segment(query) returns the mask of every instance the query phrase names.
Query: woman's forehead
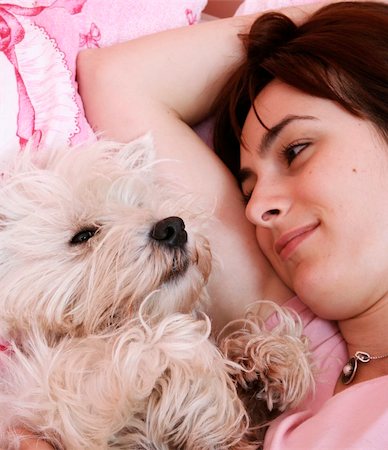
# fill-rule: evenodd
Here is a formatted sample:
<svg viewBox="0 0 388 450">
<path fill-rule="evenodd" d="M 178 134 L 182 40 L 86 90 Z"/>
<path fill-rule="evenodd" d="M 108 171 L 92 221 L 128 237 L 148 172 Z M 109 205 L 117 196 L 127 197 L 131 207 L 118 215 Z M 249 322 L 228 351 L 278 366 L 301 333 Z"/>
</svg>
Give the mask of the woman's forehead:
<svg viewBox="0 0 388 450">
<path fill-rule="evenodd" d="M 322 101 L 327 102 L 325 100 L 312 96 L 293 87 L 277 79 L 269 83 L 257 96 L 254 103 L 255 108 L 260 117 L 268 128 L 272 127 L 275 124 L 267 124 L 264 119 L 267 115 L 270 118 L 274 117 L 275 120 L 280 117 L 288 114 L 305 115 L 305 110 L 317 107 Z M 249 114 L 255 114 L 252 107 Z"/>
<path fill-rule="evenodd" d="M 299 125 L 306 122 L 306 119 L 326 122 L 335 122 L 339 119 L 343 120 L 345 115 L 348 119 L 353 116 L 347 111 L 335 102 L 330 100 L 310 95 L 284 83 L 278 80 L 274 80 L 263 89 L 256 98 L 254 104 L 249 111 L 242 130 L 242 141 L 245 142 L 254 136 L 258 139 L 261 139 L 261 135 L 271 130 L 278 130 L 291 123 Z"/>
</svg>

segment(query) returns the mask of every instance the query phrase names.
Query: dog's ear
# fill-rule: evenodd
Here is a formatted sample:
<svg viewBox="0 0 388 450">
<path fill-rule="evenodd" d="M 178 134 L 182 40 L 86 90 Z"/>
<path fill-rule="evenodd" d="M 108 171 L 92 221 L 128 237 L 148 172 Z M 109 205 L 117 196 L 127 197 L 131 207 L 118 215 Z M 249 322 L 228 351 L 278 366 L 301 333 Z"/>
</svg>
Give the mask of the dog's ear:
<svg viewBox="0 0 388 450">
<path fill-rule="evenodd" d="M 142 168 L 151 167 L 155 159 L 155 152 L 153 138 L 150 132 L 149 132 L 126 144 L 121 144 L 115 155 L 116 160 L 127 169 Z"/>
</svg>

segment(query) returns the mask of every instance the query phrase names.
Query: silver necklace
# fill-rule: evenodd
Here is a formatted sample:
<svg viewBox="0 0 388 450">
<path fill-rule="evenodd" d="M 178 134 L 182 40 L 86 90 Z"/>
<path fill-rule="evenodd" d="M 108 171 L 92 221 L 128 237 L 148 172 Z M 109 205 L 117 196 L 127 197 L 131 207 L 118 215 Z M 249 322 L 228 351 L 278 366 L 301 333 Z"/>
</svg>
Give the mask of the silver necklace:
<svg viewBox="0 0 388 450">
<path fill-rule="evenodd" d="M 346 365 L 343 367 L 342 372 L 341 379 L 342 383 L 346 385 L 352 382 L 356 374 L 358 367 L 358 362 L 364 363 L 368 363 L 372 360 L 382 359 L 388 357 L 388 354 L 377 356 L 372 356 L 366 352 L 361 351 L 357 351 L 354 356 L 350 358 Z"/>
</svg>

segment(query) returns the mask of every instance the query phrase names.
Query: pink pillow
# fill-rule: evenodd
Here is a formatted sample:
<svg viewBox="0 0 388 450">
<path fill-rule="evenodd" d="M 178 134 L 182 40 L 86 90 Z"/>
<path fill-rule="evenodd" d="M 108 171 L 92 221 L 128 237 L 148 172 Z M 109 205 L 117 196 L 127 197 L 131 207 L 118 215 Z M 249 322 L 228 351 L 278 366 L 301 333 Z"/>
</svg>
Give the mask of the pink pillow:
<svg viewBox="0 0 388 450">
<path fill-rule="evenodd" d="M 254 13 L 256 12 L 277 9 L 289 6 L 294 6 L 321 1 L 322 0 L 245 0 L 238 8 L 235 15 L 241 15 Z"/>
<path fill-rule="evenodd" d="M 75 80 L 75 62 L 78 51 L 83 48 L 104 46 L 165 29 L 189 25 L 197 22 L 207 1 L 203 0 L 18 0 L 12 1 L 0 0 L 0 154 L 0 161 L 6 160 L 32 137 L 36 142 L 45 146 L 77 143 L 93 135 L 92 131 L 86 120 Z"/>
</svg>

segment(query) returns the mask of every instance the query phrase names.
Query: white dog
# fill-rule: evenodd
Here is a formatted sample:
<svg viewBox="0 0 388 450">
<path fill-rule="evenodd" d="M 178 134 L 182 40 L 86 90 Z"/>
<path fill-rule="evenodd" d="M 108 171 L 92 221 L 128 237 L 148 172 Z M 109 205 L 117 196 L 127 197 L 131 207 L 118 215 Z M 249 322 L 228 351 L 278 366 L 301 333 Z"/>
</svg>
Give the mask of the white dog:
<svg viewBox="0 0 388 450">
<path fill-rule="evenodd" d="M 17 450 L 21 438 L 16 429 L 41 436 L 57 448 L 70 450 L 141 449 L 167 450 L 244 449 L 257 448 L 259 432 L 252 425 L 264 425 L 270 409 L 283 410 L 298 403 L 314 385 L 306 341 L 301 335 L 301 324 L 291 313 L 278 309 L 279 325 L 269 332 L 253 313 L 242 330 L 224 337 L 220 344 L 223 354 L 210 337 L 210 321 L 200 310 L 207 298 L 205 286 L 211 269 L 211 252 L 207 241 L 200 232 L 201 220 L 187 205 L 187 198 L 179 201 L 169 188 L 152 177 L 153 155 L 151 139 L 148 135 L 127 145 L 101 141 L 83 148 L 24 153 L 2 174 L 0 194 L 0 333 L 5 348 L 0 354 L 0 447 Z M 251 419 L 246 406 L 253 404 L 258 418 Z"/>
</svg>

